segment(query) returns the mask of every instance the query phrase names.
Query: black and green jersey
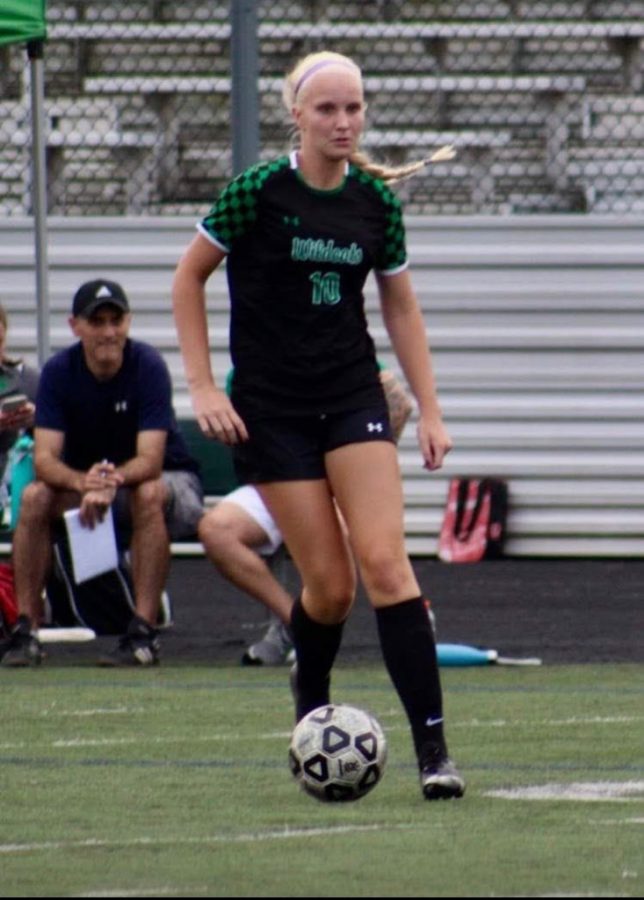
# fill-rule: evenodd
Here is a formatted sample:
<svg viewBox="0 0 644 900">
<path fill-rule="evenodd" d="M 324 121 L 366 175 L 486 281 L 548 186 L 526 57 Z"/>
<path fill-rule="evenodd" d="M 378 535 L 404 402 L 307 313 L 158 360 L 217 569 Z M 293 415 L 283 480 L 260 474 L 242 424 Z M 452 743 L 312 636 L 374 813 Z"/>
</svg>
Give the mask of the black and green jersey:
<svg viewBox="0 0 644 900">
<path fill-rule="evenodd" d="M 287 414 L 337 412 L 377 403 L 382 397 L 373 342 L 367 327 L 363 289 L 370 270 L 394 274 L 408 265 L 401 203 L 385 184 L 350 164 L 343 183 L 337 190 L 321 191 L 310 188 L 299 175 L 294 155 L 246 169 L 228 185 L 198 229 L 227 253 L 227 273 L 231 303 L 230 346 L 235 372 L 232 397 L 238 409 Z"/>
</svg>

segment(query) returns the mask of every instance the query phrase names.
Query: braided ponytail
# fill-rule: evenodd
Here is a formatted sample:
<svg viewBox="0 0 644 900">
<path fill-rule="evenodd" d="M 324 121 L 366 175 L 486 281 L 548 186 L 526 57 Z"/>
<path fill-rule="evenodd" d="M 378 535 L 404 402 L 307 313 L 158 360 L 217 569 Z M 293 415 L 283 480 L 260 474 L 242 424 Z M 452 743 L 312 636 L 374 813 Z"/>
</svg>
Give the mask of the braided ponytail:
<svg viewBox="0 0 644 900">
<path fill-rule="evenodd" d="M 455 158 L 456 152 L 451 145 L 445 145 L 429 157 L 425 159 L 399 166 L 394 167 L 374 161 L 365 152 L 357 151 L 349 157 L 351 163 L 389 185 L 404 180 L 413 176 L 430 164 Z"/>
</svg>

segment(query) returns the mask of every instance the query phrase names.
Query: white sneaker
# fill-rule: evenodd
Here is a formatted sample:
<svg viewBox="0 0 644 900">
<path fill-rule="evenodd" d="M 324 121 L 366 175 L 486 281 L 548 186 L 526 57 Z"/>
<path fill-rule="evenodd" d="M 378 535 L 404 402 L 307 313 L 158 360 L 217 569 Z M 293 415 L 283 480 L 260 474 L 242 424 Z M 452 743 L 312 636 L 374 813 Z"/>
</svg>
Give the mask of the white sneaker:
<svg viewBox="0 0 644 900">
<path fill-rule="evenodd" d="M 257 666 L 261 665 L 272 666 L 291 664 L 296 660 L 292 641 L 287 628 L 282 622 L 275 618 L 271 622 L 264 636 L 261 640 L 247 648 L 242 657 L 242 665 L 252 665 Z"/>
</svg>

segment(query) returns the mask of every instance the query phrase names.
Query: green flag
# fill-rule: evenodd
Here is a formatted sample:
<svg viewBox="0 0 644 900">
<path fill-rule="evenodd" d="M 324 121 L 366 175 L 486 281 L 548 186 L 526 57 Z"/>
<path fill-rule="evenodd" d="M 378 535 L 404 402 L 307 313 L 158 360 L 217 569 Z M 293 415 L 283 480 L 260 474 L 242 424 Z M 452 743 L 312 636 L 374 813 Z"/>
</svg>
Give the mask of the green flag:
<svg viewBox="0 0 644 900">
<path fill-rule="evenodd" d="M 46 0 L 0 0 L 0 45 L 13 43 L 17 43 L 46 38 Z"/>
</svg>

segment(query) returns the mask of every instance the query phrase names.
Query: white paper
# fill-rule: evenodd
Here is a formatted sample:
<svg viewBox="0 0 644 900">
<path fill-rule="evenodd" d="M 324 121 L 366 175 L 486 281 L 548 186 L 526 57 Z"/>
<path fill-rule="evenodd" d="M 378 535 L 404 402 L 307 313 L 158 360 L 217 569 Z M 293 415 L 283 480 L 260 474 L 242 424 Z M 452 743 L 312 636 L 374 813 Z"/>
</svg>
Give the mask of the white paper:
<svg viewBox="0 0 644 900">
<path fill-rule="evenodd" d="M 65 512 L 64 517 L 68 534 L 75 582 L 79 584 L 96 576 L 118 568 L 118 554 L 111 507 L 109 508 L 102 522 L 97 523 L 93 529 L 83 526 L 80 521 L 80 510 L 76 509 Z"/>
</svg>

